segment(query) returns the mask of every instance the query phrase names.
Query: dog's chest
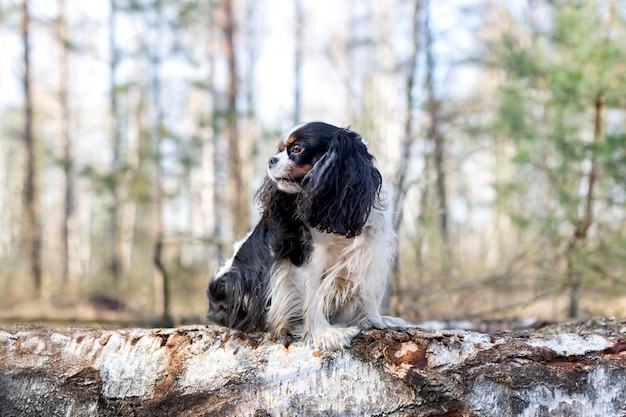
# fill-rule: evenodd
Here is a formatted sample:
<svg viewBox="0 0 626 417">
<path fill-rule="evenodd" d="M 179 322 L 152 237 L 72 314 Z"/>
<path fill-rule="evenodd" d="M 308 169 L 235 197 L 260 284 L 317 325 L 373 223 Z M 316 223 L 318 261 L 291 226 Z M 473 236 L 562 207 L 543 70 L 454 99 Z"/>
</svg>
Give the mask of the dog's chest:
<svg viewBox="0 0 626 417">
<path fill-rule="evenodd" d="M 314 254 L 323 252 L 325 256 L 332 262 L 332 259 L 337 259 L 347 247 L 354 243 L 355 238 L 348 238 L 330 233 L 319 231 L 315 229 L 311 231 L 311 241 Z"/>
</svg>

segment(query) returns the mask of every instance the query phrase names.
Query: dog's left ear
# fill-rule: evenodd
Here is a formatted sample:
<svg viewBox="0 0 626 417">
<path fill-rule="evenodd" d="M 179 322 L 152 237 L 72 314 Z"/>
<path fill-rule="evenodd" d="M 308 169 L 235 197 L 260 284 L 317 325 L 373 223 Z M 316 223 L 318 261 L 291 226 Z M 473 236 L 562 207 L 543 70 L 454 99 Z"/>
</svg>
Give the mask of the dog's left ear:
<svg viewBox="0 0 626 417">
<path fill-rule="evenodd" d="M 303 179 L 302 184 L 303 189 L 297 199 L 297 217 L 310 226 L 325 231 L 349 237 L 353 237 L 360 234 L 374 205 L 378 203 L 382 180 L 381 174 L 374 166 L 373 159 L 359 135 L 347 129 L 340 129 L 332 135 L 328 150 Z"/>
</svg>

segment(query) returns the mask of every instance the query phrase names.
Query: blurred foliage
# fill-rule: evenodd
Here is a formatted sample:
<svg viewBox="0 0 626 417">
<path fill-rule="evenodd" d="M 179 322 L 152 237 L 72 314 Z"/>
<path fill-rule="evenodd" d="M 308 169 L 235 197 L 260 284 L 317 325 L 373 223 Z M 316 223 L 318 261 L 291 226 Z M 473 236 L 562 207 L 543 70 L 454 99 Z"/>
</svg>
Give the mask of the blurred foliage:
<svg viewBox="0 0 626 417">
<path fill-rule="evenodd" d="M 563 242 L 546 245 L 546 252 L 540 256 L 562 261 L 569 247 L 565 242 L 576 237 L 573 232 L 581 225 L 588 199 L 592 205 L 592 226 L 586 241 L 575 249 L 575 259 L 585 286 L 591 289 L 608 276 L 617 281 L 623 279 L 623 263 L 626 259 L 615 252 L 623 252 L 623 236 L 616 241 L 614 235 L 624 223 L 624 200 L 616 197 L 625 194 L 623 177 L 626 165 L 615 164 L 616 158 L 622 162 L 626 144 L 623 133 L 626 90 L 623 74 L 616 68 L 626 68 L 625 17 L 617 13 L 616 2 L 592 2 L 561 1 L 531 6 L 541 10 L 542 16 L 550 19 L 506 35 L 495 48 L 496 56 L 489 57 L 492 68 L 499 64 L 507 75 L 498 92 L 498 116 L 493 125 L 493 134 L 510 140 L 514 150 L 512 160 L 514 164 L 513 184 L 501 184 L 499 197 L 507 202 L 512 217 L 519 227 L 536 230 L 538 240 Z M 607 116 L 609 112 L 620 114 L 620 133 L 614 134 L 607 130 Z M 617 261 L 610 266 L 596 260 L 607 257 L 608 245 L 614 249 L 609 257 Z M 596 186 L 589 191 L 589 175 L 595 175 Z M 564 276 L 562 286 L 569 285 Z"/>
<path fill-rule="evenodd" d="M 436 317 L 536 315 L 547 319 L 564 318 L 573 282 L 567 260 L 575 259 L 574 270 L 580 275 L 582 314 L 626 314 L 626 3 L 622 0 L 540 0 L 527 2 L 476 1 L 474 7 L 424 2 L 432 10 L 436 93 L 432 101 L 438 108 L 439 131 L 445 140 L 444 162 L 449 200 L 450 242 L 442 241 L 438 224 L 442 208 L 438 205 L 426 87 L 424 17 L 419 22 L 419 52 L 413 108 L 409 109 L 414 126 L 406 200 L 399 236 L 400 253 L 393 310 L 411 320 Z M 163 206 L 166 268 L 172 277 L 173 315 L 201 319 L 207 306 L 203 289 L 236 240 L 228 197 L 226 178 L 228 153 L 225 60 L 219 0 L 115 0 L 117 23 L 115 58 L 118 66 L 110 86 L 107 16 L 92 17 L 74 0 L 70 23 L 70 38 L 63 41 L 71 55 L 70 79 L 81 87 L 70 92 L 77 211 L 72 247 L 72 275 L 67 286 L 59 277 L 59 226 L 62 220 L 62 160 L 58 142 L 57 54 L 54 27 L 57 17 L 35 13 L 34 40 L 36 103 L 35 110 L 44 237 L 45 289 L 49 300 L 69 299 L 88 310 L 89 293 L 107 293 L 124 300 L 128 309 L 117 318 L 139 319 L 159 315 L 159 289 L 154 277 L 153 255 L 157 206 Z M 415 0 L 393 0 L 392 7 L 377 0 L 357 0 L 343 18 L 346 25 L 328 21 L 321 31 L 311 29 L 323 19 L 318 11 L 330 3 L 306 1 L 304 63 L 304 113 L 309 118 L 333 117 L 363 133 L 387 178 L 393 182 L 400 148 L 411 36 L 410 21 Z M 253 189 L 264 175 L 266 160 L 291 119 L 291 97 L 279 97 L 281 122 L 256 118 L 265 104 L 255 96 L 260 85 L 273 87 L 292 80 L 257 80 L 257 58 L 265 48 L 284 48 L 275 68 L 292 64 L 292 39 L 276 43 L 277 28 L 268 14 L 270 2 L 235 0 L 240 91 L 237 99 L 246 179 Z M 20 146 L 21 108 L 8 94 L 0 106 L 0 300 L 7 315 L 35 313 L 44 302 L 31 300 L 21 228 L 22 150 Z M 0 2 L 0 46 L 8 45 L 0 65 L 19 68 L 19 6 L 17 1 Z M 470 46 L 444 27 L 443 13 L 470 27 L 474 36 Z M 115 239 L 124 258 L 121 281 L 112 279 L 108 260 Z M 116 119 L 120 133 L 120 158 L 113 167 L 112 124 Z M 589 200 L 591 204 L 591 224 L 584 239 L 577 238 Z M 17 82 L 20 68 L 0 79 L 0 89 Z M 120 230 L 112 237 L 109 220 L 118 208 Z M 115 94 L 118 114 L 111 114 L 108 94 Z M 596 181 L 590 194 L 588 186 L 592 166 Z M 600 126 L 596 126 L 596 109 L 600 109 Z M 342 102 L 344 114 L 334 114 Z M 318 104 L 317 97 L 332 97 Z M 154 25 L 163 18 L 161 31 Z"/>
</svg>

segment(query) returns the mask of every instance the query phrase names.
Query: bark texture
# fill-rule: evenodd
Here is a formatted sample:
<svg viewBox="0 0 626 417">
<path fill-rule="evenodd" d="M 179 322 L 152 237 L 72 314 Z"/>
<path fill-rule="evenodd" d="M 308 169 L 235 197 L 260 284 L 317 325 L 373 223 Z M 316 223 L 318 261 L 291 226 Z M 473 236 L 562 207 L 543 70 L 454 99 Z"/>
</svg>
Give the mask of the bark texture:
<svg viewBox="0 0 626 417">
<path fill-rule="evenodd" d="M 417 329 L 370 330 L 357 337 L 350 349 L 322 353 L 301 342 L 269 339 L 263 335 L 249 336 L 211 326 L 191 326 L 172 329 L 139 329 L 117 330 L 29 327 L 6 327 L 0 331 L 0 409 L 3 416 L 33 415 L 48 416 L 156 416 L 456 416 L 626 416 L 626 323 L 613 320 L 596 320 L 582 325 L 549 327 L 542 330 L 492 334 L 463 331 L 425 331 Z"/>
</svg>

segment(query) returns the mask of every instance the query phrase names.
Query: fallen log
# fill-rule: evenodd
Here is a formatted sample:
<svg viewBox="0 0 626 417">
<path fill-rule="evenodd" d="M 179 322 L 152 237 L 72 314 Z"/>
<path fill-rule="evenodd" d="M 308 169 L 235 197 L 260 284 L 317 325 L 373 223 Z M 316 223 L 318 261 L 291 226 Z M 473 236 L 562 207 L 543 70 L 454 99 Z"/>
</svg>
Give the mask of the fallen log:
<svg viewBox="0 0 626 417">
<path fill-rule="evenodd" d="M 248 335 L 218 327 L 197 325 L 170 329 L 133 329 L 119 330 L 4 326 L 0 331 L 0 415 L 5 416 L 37 415 L 42 416 L 442 416 L 626 416 L 626 322 L 604 319 L 571 326 L 553 326 L 542 330 L 488 333 L 455 330 L 425 331 L 416 328 L 366 331 L 355 339 L 351 348 L 337 351 L 319 351 L 299 341 L 273 340 L 262 334 Z"/>
</svg>

